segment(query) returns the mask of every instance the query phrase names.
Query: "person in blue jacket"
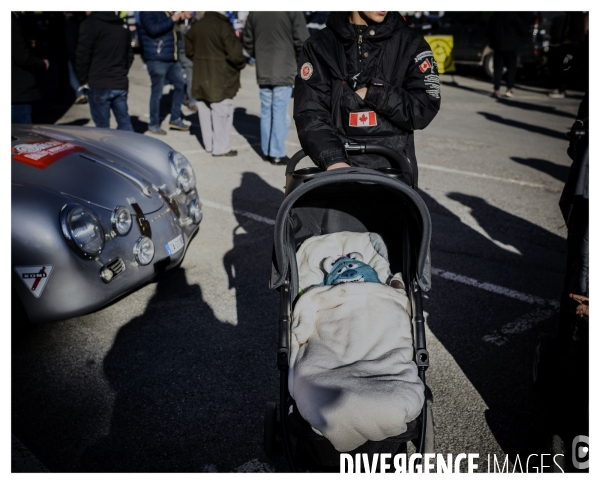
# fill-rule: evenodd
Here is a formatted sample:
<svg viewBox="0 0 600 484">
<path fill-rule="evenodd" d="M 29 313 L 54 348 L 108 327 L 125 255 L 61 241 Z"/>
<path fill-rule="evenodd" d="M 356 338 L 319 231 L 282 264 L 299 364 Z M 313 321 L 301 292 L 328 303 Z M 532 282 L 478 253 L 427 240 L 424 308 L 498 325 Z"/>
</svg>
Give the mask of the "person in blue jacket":
<svg viewBox="0 0 600 484">
<path fill-rule="evenodd" d="M 181 66 L 178 61 L 177 36 L 175 29 L 175 23 L 182 19 L 191 18 L 191 12 L 177 12 L 179 13 L 142 11 L 139 15 L 139 35 L 143 51 L 142 56 L 151 79 L 150 116 L 150 121 L 147 134 L 165 135 L 166 133 L 160 126 L 160 101 L 165 83 L 173 84 L 174 88 L 172 99 L 169 128 L 184 131 L 189 130 L 190 125 L 182 120 L 181 106 L 184 96 L 185 82 Z"/>
</svg>

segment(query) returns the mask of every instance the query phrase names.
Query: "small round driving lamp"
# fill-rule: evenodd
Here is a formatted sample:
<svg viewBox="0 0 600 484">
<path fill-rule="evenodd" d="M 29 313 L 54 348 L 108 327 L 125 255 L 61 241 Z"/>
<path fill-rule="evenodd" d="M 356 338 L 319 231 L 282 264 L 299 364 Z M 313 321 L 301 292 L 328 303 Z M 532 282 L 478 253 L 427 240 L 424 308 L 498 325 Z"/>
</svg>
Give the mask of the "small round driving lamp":
<svg viewBox="0 0 600 484">
<path fill-rule="evenodd" d="M 136 259 L 139 264 L 144 265 L 148 265 L 152 260 L 154 256 L 155 250 L 154 245 L 151 239 L 145 236 L 139 238 L 134 246 L 133 251 Z"/>
<path fill-rule="evenodd" d="M 188 208 L 188 212 L 190 216 L 191 216 L 194 222 L 195 223 L 199 223 L 202 219 L 203 215 L 200 204 L 199 203 L 197 198 L 194 198 L 190 204 Z"/>
<path fill-rule="evenodd" d="M 121 206 L 117 206 L 113 211 L 111 217 L 111 222 L 113 230 L 119 235 L 126 235 L 131 228 L 132 224 L 132 218 L 130 213 L 125 207 Z"/>
</svg>

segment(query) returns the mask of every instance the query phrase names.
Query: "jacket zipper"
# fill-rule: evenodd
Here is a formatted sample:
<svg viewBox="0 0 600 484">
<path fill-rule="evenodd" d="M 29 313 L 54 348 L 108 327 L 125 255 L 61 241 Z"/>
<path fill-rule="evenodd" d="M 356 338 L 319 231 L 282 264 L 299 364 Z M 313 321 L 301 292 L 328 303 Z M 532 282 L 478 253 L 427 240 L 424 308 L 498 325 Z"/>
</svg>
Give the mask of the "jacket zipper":
<svg viewBox="0 0 600 484">
<path fill-rule="evenodd" d="M 362 72 L 362 33 L 359 29 L 358 38 L 358 54 L 359 68 L 359 72 Z"/>
</svg>

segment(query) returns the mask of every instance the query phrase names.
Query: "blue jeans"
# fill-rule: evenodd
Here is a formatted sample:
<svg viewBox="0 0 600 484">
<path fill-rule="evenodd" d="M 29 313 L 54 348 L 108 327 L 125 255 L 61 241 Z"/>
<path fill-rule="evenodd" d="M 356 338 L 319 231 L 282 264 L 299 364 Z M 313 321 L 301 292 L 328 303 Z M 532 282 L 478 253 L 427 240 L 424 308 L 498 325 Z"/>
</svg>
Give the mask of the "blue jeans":
<svg viewBox="0 0 600 484">
<path fill-rule="evenodd" d="M 185 82 L 180 64 L 176 61 L 171 62 L 157 61 L 147 61 L 146 66 L 151 78 L 150 117 L 149 128 L 160 128 L 160 103 L 163 88 L 166 82 L 174 85 L 174 88 L 171 107 L 171 122 L 182 119 L 181 106 L 184 96 Z"/>
<path fill-rule="evenodd" d="M 122 130 L 133 131 L 133 129 L 128 111 L 127 100 L 128 90 L 121 90 L 99 89 L 90 88 L 88 92 L 88 101 L 92 118 L 96 126 L 100 128 L 110 128 L 110 111 L 112 110 L 117 121 L 118 129 Z"/>
<path fill-rule="evenodd" d="M 261 146 L 264 156 L 281 157 L 286 156 L 285 144 L 291 120 L 288 114 L 288 107 L 292 92 L 292 86 L 276 86 L 260 85 L 261 113 Z"/>
<path fill-rule="evenodd" d="M 11 124 L 32 124 L 32 118 L 31 116 L 32 108 L 31 104 L 25 103 L 20 103 L 16 104 L 11 104 Z"/>
</svg>

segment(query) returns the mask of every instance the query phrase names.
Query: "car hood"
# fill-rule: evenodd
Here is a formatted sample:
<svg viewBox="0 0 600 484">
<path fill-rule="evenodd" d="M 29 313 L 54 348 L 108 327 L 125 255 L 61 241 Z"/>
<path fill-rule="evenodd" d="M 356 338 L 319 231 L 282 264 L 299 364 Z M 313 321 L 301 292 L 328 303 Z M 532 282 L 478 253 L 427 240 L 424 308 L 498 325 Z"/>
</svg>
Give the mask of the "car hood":
<svg viewBox="0 0 600 484">
<path fill-rule="evenodd" d="M 169 172 L 168 156 L 169 146 L 145 136 L 102 129 L 64 126 L 25 126 L 21 127 L 14 125 L 12 131 L 11 151 L 12 167 L 12 183 L 42 186 L 91 203 L 97 206 L 111 210 L 117 205 L 137 203 L 145 214 L 160 210 L 165 200 L 157 192 L 159 185 L 166 194 L 174 191 L 173 175 Z"/>
</svg>

